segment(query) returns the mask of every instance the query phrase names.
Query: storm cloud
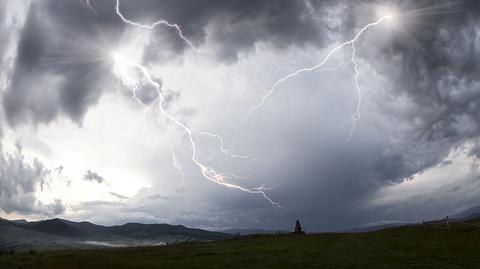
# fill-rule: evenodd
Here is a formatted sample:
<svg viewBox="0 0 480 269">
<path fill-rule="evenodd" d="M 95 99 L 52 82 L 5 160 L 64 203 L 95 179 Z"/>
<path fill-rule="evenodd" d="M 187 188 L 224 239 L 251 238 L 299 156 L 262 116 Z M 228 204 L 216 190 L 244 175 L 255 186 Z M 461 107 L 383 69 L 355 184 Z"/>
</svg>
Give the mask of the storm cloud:
<svg viewBox="0 0 480 269">
<path fill-rule="evenodd" d="M 92 10 L 86 8 L 80 1 L 34 1 L 29 7 L 25 23 L 18 44 L 14 70 L 9 88 L 3 99 L 5 112 L 9 123 L 15 125 L 25 122 L 36 124 L 41 123 L 48 123 L 60 115 L 65 116 L 80 124 L 84 115 L 90 106 L 98 101 L 105 87 L 101 85 L 102 81 L 108 80 L 106 52 L 101 50 L 109 45 L 101 42 L 107 41 L 113 45 L 122 30 L 122 26 L 111 8 L 113 1 L 97 1 L 95 14 Z"/>
<path fill-rule="evenodd" d="M 412 24 L 409 38 L 396 38 L 387 53 L 387 57 L 398 57 L 402 59 L 401 68 L 396 86 L 397 95 L 407 95 L 410 101 L 415 103 L 415 109 L 408 112 L 405 116 L 409 117 L 415 123 L 415 138 L 431 141 L 447 141 L 451 142 L 478 136 L 479 128 L 478 105 L 480 89 L 478 77 L 480 48 L 478 44 L 478 32 L 480 9 L 478 1 L 464 1 L 447 5 L 447 0 L 438 4 L 431 2 L 431 6 L 440 5 L 439 12 L 411 12 Z"/>
<path fill-rule="evenodd" d="M 286 228 L 296 218 L 304 220 L 307 230 L 326 230 L 382 221 L 412 221 L 465 208 L 479 203 L 469 191 L 468 199 L 459 198 L 446 210 L 443 203 L 414 196 L 412 202 L 373 204 L 387 190 L 393 191 L 426 175 L 437 176 L 432 170 L 464 169 L 450 154 L 465 149 L 469 154 L 457 154 L 464 158 L 471 158 L 473 168 L 479 156 L 480 102 L 479 56 L 480 4 L 475 1 L 360 1 L 269 1 L 263 0 L 153 1 L 120 1 L 120 11 L 128 19 L 149 25 L 161 18 L 178 25 L 185 37 L 192 41 L 195 50 L 180 38 L 175 28 L 161 25 L 149 31 L 125 24 L 115 12 L 116 1 L 45 0 L 32 2 L 25 10 L 25 22 L 19 33 L 12 73 L 2 96 L 4 118 L 13 132 L 28 133 L 22 127 L 32 128 L 32 144 L 42 143 L 63 152 L 50 161 L 67 156 L 72 163 L 62 165 L 66 172 L 84 161 L 81 171 L 70 172 L 80 179 L 71 184 L 80 188 L 83 181 L 97 182 L 99 189 L 116 182 L 137 187 L 134 194 L 130 186 L 105 191 L 106 201 L 81 202 L 72 208 L 82 216 L 105 223 L 122 221 L 117 215 L 104 220 L 88 208 L 97 203 L 105 212 L 122 211 L 126 220 L 164 221 L 204 227 L 237 227 Z M 256 157 L 252 160 L 238 160 L 218 150 L 218 141 L 193 133 L 198 146 L 198 158 L 221 171 L 248 174 L 249 180 L 232 177 L 229 182 L 252 188 L 263 186 L 269 196 L 287 209 L 279 212 L 261 197 L 227 189 L 202 179 L 199 168 L 192 164 L 190 143 L 180 128 L 172 128 L 168 120 L 155 118 L 155 107 L 143 112 L 135 105 L 135 116 L 130 116 L 131 89 L 112 72 L 111 48 L 126 47 L 138 36 L 143 38 L 131 54 L 149 69 L 165 95 L 165 108 L 191 128 L 211 130 L 224 135 L 227 153 L 249 152 Z M 362 27 L 378 18 L 374 7 L 387 4 L 398 8 L 398 22 L 367 29 L 355 45 L 362 95 L 361 120 L 356 123 L 352 138 L 347 140 L 357 97 L 354 88 L 354 69 L 350 64 L 325 72 L 303 73 L 286 81 L 242 127 L 235 125 L 277 80 L 299 68 L 308 67 L 321 61 L 333 46 L 352 38 Z M 4 212 L 31 212 L 43 207 L 48 214 L 59 214 L 67 211 L 61 199 L 39 207 L 34 192 L 41 188 L 50 172 L 40 159 L 27 163 L 20 148 L 13 154 L 4 152 L 0 193 Z M 136 97 L 149 106 L 158 101 L 157 92 L 141 77 L 141 87 L 135 88 Z M 331 58 L 328 67 L 352 58 L 352 48 L 347 46 Z M 442 177 L 439 198 L 461 191 Z M 5 51 L 8 27 L 0 27 L 0 52 Z M 476 169 L 458 181 L 474 186 Z M 114 95 L 117 89 L 126 90 L 127 102 Z M 117 121 L 126 120 L 123 129 L 109 129 Z M 62 128 L 66 120 L 75 122 L 77 129 Z M 429 204 L 433 211 L 427 214 L 428 208 L 415 209 L 415 204 Z M 128 160 L 121 164 L 112 164 L 115 158 Z M 136 125 L 147 134 L 130 130 Z M 172 166 L 172 148 L 177 150 Z M 433 198 L 428 185 L 424 190 Z"/>
<path fill-rule="evenodd" d="M 296 45 L 301 46 L 307 43 L 323 46 L 329 38 L 328 30 L 345 31 L 354 23 L 349 15 L 350 9 L 346 8 L 347 3 L 335 4 L 335 1 L 289 1 L 283 0 L 274 2 L 263 0 L 233 1 L 211 0 L 199 2 L 184 0 L 171 2 L 148 0 L 143 0 L 138 2 L 123 1 L 120 9 L 126 13 L 128 17 L 140 22 L 148 24 L 162 18 L 179 25 L 183 33 L 198 46 L 202 45 L 205 41 L 213 42 L 216 47 L 214 52 L 220 60 L 228 62 L 236 61 L 240 53 L 247 52 L 254 47 L 257 42 L 267 42 L 279 47 L 285 47 L 289 45 Z M 158 60 L 158 56 L 164 54 L 172 49 L 176 52 L 189 48 L 177 36 L 173 29 L 159 28 L 154 34 L 163 38 L 152 38 L 147 51 L 149 60 Z M 342 14 L 350 20 L 333 22 L 332 17 L 326 17 L 329 8 L 334 8 L 343 6 Z M 166 45 L 161 43 L 170 35 L 171 42 Z"/>
</svg>

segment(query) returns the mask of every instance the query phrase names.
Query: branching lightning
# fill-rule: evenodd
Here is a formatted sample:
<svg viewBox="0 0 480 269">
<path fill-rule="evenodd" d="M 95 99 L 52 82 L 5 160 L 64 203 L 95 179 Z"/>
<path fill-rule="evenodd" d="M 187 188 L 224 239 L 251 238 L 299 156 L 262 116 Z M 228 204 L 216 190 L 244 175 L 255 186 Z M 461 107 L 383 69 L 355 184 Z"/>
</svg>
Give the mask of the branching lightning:
<svg viewBox="0 0 480 269">
<path fill-rule="evenodd" d="M 116 65 L 122 67 L 117 72 L 124 84 L 132 88 L 132 95 L 135 101 L 138 102 L 143 109 L 144 121 L 144 126 L 146 129 L 146 114 L 151 108 L 143 102 L 136 94 L 137 89 L 139 88 L 135 80 L 130 77 L 128 73 L 128 67 L 139 70 L 143 75 L 146 80 L 155 90 L 159 99 L 158 106 L 159 110 L 167 122 L 184 131 L 187 136 L 192 151 L 191 156 L 192 161 L 201 171 L 204 178 L 210 181 L 227 188 L 241 191 L 252 194 L 257 194 L 263 196 L 273 207 L 283 208 L 280 204 L 272 200 L 264 191 L 268 189 L 263 186 L 256 188 L 250 189 L 234 184 L 226 182 L 226 180 L 239 177 L 229 174 L 223 174 L 218 172 L 211 167 L 202 163 L 197 157 L 197 147 L 193 137 L 193 131 L 184 124 L 178 120 L 164 108 L 165 97 L 161 90 L 161 85 L 153 79 L 150 73 L 146 67 L 138 63 L 132 61 L 124 57 L 119 52 L 111 52 L 111 56 Z M 170 27 L 175 28 L 180 38 L 184 41 L 192 48 L 196 50 L 193 45 L 183 34 L 180 28 L 177 24 L 172 24 L 167 21 L 163 20 L 158 21 L 150 25 L 144 25 L 130 20 L 124 17 L 120 11 L 119 6 L 119 0 L 116 0 L 116 12 L 123 22 L 135 26 L 148 29 L 152 29 L 158 25 L 164 25 Z M 230 150 L 224 148 L 224 143 L 222 138 L 217 135 L 205 132 L 200 132 L 201 135 L 205 135 L 217 138 L 220 142 L 220 151 L 233 157 L 245 159 L 251 157 L 251 155 L 240 155 L 230 154 Z M 168 124 L 168 131 L 169 141 L 173 154 L 173 165 L 180 170 L 183 178 L 183 172 L 180 165 L 174 150 L 173 143 L 170 136 L 172 130 L 172 126 Z"/>
<path fill-rule="evenodd" d="M 232 154 L 232 149 L 226 149 L 224 145 L 224 141 L 222 137 L 218 135 L 206 132 L 197 132 L 191 129 L 171 115 L 164 107 L 165 97 L 162 92 L 160 83 L 154 80 L 146 67 L 142 65 L 124 57 L 118 53 L 112 53 L 114 61 L 121 63 L 122 69 L 118 74 L 125 85 L 131 87 L 132 91 L 133 97 L 143 108 L 144 121 L 144 126 L 146 130 L 146 114 L 151 108 L 140 100 L 136 94 L 138 87 L 136 81 L 129 76 L 127 68 L 138 69 L 149 85 L 152 85 L 158 95 L 158 108 L 167 123 L 168 130 L 167 134 L 172 152 L 173 164 L 175 168 L 179 169 L 183 177 L 183 172 L 174 149 L 174 146 L 170 135 L 174 127 L 183 131 L 187 136 L 191 149 L 191 160 L 200 170 L 204 178 L 221 186 L 231 189 L 239 190 L 248 193 L 261 195 L 270 203 L 275 207 L 282 208 L 281 205 L 269 198 L 266 193 L 270 189 L 264 186 L 250 189 L 234 184 L 225 181 L 229 179 L 239 177 L 229 174 L 223 174 L 218 172 L 211 167 L 201 162 L 197 157 L 197 146 L 194 139 L 194 133 L 211 137 L 217 139 L 220 145 L 220 151 L 232 157 L 244 159 L 252 158 L 252 155 L 242 155 Z M 360 112 L 362 100 L 362 89 L 359 84 L 359 74 L 356 43 L 359 38 L 370 28 L 378 25 L 386 20 L 391 19 L 393 15 L 389 14 L 375 21 L 364 26 L 352 39 L 341 44 L 329 51 L 323 60 L 317 63 L 314 58 L 312 60 L 313 66 L 296 70 L 276 81 L 261 99 L 259 103 L 250 109 L 241 123 L 242 124 L 246 122 L 253 112 L 262 107 L 266 101 L 277 89 L 282 83 L 296 76 L 306 72 L 316 72 L 328 70 L 335 70 L 346 64 L 352 64 L 354 71 L 354 83 L 356 91 L 356 97 L 357 101 L 355 110 L 351 118 L 352 126 L 349 139 L 351 139 L 357 124 L 361 117 Z M 198 51 L 190 40 L 185 37 L 179 25 L 167 21 L 162 19 L 150 24 L 143 24 L 130 20 L 121 13 L 119 0 L 116 0 L 116 4 L 115 9 L 118 16 L 125 24 L 149 30 L 153 29 L 157 26 L 162 25 L 172 28 L 177 32 L 178 37 L 184 41 L 191 48 Z M 351 46 L 352 52 L 351 57 L 348 61 L 344 61 L 334 67 L 330 67 L 326 66 L 330 59 L 335 53 L 348 46 Z"/>
<path fill-rule="evenodd" d="M 168 125 L 167 138 L 168 136 L 169 144 L 172 156 L 172 166 L 180 172 L 181 179 L 183 183 L 185 175 L 183 169 L 179 161 L 174 147 L 173 142 L 171 137 L 172 127 L 171 125 Z"/>
<path fill-rule="evenodd" d="M 394 16 L 391 14 L 387 14 L 376 21 L 368 24 L 361 29 L 351 40 L 347 41 L 332 49 L 321 62 L 310 67 L 299 69 L 287 75 L 276 81 L 270 89 L 261 99 L 259 103 L 251 108 L 241 122 L 241 126 L 246 122 L 253 112 L 262 107 L 266 101 L 277 89 L 282 83 L 302 73 L 323 70 L 327 70 L 329 69 L 324 67 L 334 54 L 345 47 L 350 46 L 352 47 L 352 56 L 350 61 L 342 63 L 334 68 L 337 68 L 344 64 L 352 63 L 354 68 L 354 81 L 357 97 L 357 102 L 355 111 L 351 118 L 352 122 L 352 126 L 349 139 L 351 139 L 357 123 L 361 119 L 360 110 L 362 99 L 362 91 L 358 81 L 359 75 L 358 64 L 356 56 L 356 48 L 355 44 L 362 34 L 370 28 L 378 25 L 386 20 L 390 19 Z"/>
<path fill-rule="evenodd" d="M 230 149 L 225 148 L 225 145 L 224 140 L 220 135 L 214 134 L 207 132 L 201 131 L 203 132 L 197 132 L 201 135 L 210 136 L 208 137 L 216 138 L 218 141 L 220 145 L 220 151 L 225 154 L 229 156 L 234 158 L 245 159 L 254 159 L 254 157 L 252 154 L 240 155 L 232 153 L 234 150 L 233 148 L 228 148 Z"/>
<path fill-rule="evenodd" d="M 147 29 L 152 29 L 159 25 L 164 25 L 168 27 L 173 28 L 177 31 L 179 37 L 191 47 L 192 49 L 197 50 L 194 46 L 192 42 L 184 36 L 182 31 L 180 27 L 176 24 L 169 23 L 168 21 L 164 20 L 160 20 L 148 25 L 135 22 L 125 17 L 120 11 L 120 0 L 116 0 L 116 11 L 117 15 L 121 18 L 123 22 L 131 25 L 134 26 Z"/>
</svg>

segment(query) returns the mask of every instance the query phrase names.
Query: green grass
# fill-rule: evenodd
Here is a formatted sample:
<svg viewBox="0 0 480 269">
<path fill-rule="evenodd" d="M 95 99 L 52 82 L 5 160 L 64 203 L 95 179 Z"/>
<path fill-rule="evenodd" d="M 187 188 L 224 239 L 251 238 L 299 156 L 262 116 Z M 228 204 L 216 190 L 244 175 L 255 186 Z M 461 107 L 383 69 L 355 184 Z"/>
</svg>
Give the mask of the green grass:
<svg viewBox="0 0 480 269">
<path fill-rule="evenodd" d="M 447 268 L 480 268 L 480 228 L 461 224 L 456 224 L 447 229 L 428 227 L 410 227 L 394 228 L 371 233 L 355 234 L 321 234 L 315 235 L 266 237 L 231 240 L 208 243 L 198 243 L 153 247 L 115 249 L 20 253 L 16 254 L 6 253 L 0 254 L 0 268 L 46 268 L 50 269 L 61 268 L 130 268 L 277 268 Z"/>
</svg>

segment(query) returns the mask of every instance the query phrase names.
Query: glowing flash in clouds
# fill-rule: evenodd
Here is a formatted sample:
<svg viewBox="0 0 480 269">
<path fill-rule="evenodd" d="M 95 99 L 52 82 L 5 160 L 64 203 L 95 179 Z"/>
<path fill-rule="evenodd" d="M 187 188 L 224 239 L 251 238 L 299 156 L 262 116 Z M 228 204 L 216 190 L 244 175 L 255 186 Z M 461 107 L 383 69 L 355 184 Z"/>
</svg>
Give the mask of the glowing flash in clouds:
<svg viewBox="0 0 480 269">
<path fill-rule="evenodd" d="M 159 100 L 158 107 L 161 113 L 168 122 L 173 124 L 180 129 L 184 131 L 188 138 L 192 152 L 191 159 L 200 169 L 204 178 L 227 188 L 238 190 L 248 193 L 261 195 L 271 204 L 275 207 L 282 208 L 282 206 L 268 197 L 263 186 L 258 188 L 250 189 L 224 181 L 233 178 L 240 178 L 230 174 L 223 174 L 219 173 L 212 168 L 200 162 L 197 158 L 197 147 L 193 138 L 193 131 L 166 111 L 164 107 L 165 98 L 161 90 L 161 85 L 153 79 L 147 68 L 124 57 L 120 52 L 112 51 L 111 56 L 115 64 L 116 73 L 121 78 L 122 82 L 132 89 L 133 98 L 143 107 L 144 122 L 146 119 L 146 114 L 150 108 L 137 97 L 136 93 L 138 86 L 134 79 L 129 76 L 128 71 L 129 67 L 139 69 L 149 84 L 154 87 L 158 95 Z M 151 29 L 158 25 L 164 25 L 175 28 L 180 38 L 186 42 L 191 47 L 195 49 L 192 44 L 187 38 L 183 36 L 182 32 L 178 25 L 169 23 L 163 19 L 150 25 L 143 25 L 132 21 L 125 18 L 119 10 L 119 0 L 116 1 L 116 11 L 120 18 L 126 23 L 134 26 Z M 220 142 L 221 146 L 220 150 L 224 153 L 228 154 L 233 157 L 245 159 L 250 157 L 250 155 L 243 156 L 239 155 L 231 154 L 224 147 L 223 139 L 217 135 L 205 132 L 199 132 L 199 134 L 217 138 Z M 180 165 L 174 150 L 170 135 L 172 126 L 168 125 L 168 133 L 170 146 L 173 152 L 173 163 L 175 167 L 179 169 L 183 177 L 183 172 Z M 146 121 L 144 125 L 146 130 Z"/>
<path fill-rule="evenodd" d="M 349 63 L 353 63 L 355 75 L 354 76 L 354 80 L 357 93 L 357 102 L 356 109 L 352 117 L 352 129 L 350 133 L 350 139 L 357 123 L 360 119 L 360 108 L 362 99 L 362 95 L 361 88 L 358 83 L 359 72 L 358 69 L 358 63 L 356 57 L 356 51 L 355 42 L 361 37 L 363 33 L 371 27 L 376 26 L 386 20 L 394 18 L 392 14 L 387 14 L 375 22 L 370 23 L 365 26 L 356 34 L 352 40 L 347 41 L 343 43 L 331 50 L 321 62 L 310 67 L 306 68 L 299 69 L 291 73 L 276 81 L 271 88 L 262 98 L 259 103 L 251 108 L 248 112 L 243 120 L 242 119 L 241 125 L 246 122 L 253 112 L 262 107 L 267 99 L 275 92 L 278 86 L 289 79 L 298 75 L 302 73 L 314 71 L 321 69 L 323 69 L 324 66 L 335 53 L 343 48 L 347 46 L 352 46 L 352 55 L 351 59 Z M 340 64 L 343 65 L 344 63 Z"/>
</svg>

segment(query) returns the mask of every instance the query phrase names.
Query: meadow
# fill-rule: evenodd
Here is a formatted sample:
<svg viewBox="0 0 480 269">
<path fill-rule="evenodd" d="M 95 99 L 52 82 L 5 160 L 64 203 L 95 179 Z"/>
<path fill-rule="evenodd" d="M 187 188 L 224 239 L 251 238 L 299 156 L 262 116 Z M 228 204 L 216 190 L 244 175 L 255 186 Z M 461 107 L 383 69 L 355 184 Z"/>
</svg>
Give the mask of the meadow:
<svg viewBox="0 0 480 269">
<path fill-rule="evenodd" d="M 284 235 L 280 236 L 258 235 L 212 242 L 178 244 L 165 246 L 91 250 L 69 250 L 63 251 L 14 253 L 6 252 L 0 254 L 0 268 L 44 268 L 48 269 L 63 268 L 163 268 L 311 268 L 476 268 L 480 268 L 480 226 L 473 226 L 479 224 L 477 220 L 469 225 L 462 223 L 452 223 L 448 229 L 443 225 L 422 225 L 391 228 L 379 231 L 366 233 L 331 233 L 304 235 Z"/>
</svg>

